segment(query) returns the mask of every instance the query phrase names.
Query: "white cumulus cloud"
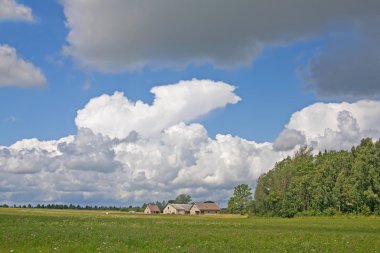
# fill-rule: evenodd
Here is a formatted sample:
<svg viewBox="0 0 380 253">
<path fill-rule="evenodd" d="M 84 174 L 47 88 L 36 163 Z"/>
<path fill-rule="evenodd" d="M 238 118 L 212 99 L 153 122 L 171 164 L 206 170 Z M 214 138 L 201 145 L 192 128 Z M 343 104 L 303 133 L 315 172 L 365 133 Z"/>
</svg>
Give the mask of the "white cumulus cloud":
<svg viewBox="0 0 380 253">
<path fill-rule="evenodd" d="M 150 136 L 158 133 L 168 127 L 183 121 L 188 122 L 210 112 L 215 109 L 224 107 L 228 104 L 235 104 L 241 100 L 234 92 L 235 87 L 225 83 L 208 80 L 200 80 L 194 79 L 189 81 L 181 81 L 176 84 L 155 87 L 150 90 L 155 96 L 153 103 L 150 105 L 140 101 L 135 102 L 131 101 L 121 92 L 116 92 L 112 95 L 103 95 L 99 97 L 91 99 L 89 103 L 81 110 L 79 110 L 75 122 L 79 128 L 88 128 L 97 133 L 101 133 L 111 137 L 124 138 L 128 136 L 131 131 L 136 131 L 144 136 Z"/>
<path fill-rule="evenodd" d="M 318 150 L 324 150 L 349 149 L 354 145 L 358 145 L 361 138 L 370 137 L 376 139 L 380 137 L 380 101 L 362 100 L 357 102 L 351 103 L 341 102 L 343 103 L 316 103 L 301 110 L 293 114 L 286 128 L 296 130 L 302 133 L 306 138 L 306 143 Z"/>
<path fill-rule="evenodd" d="M 195 84 L 191 81 L 174 85 L 155 87 L 156 100 L 163 100 L 149 105 L 140 102 L 132 103 L 120 94 L 95 98 L 82 110 L 87 110 L 88 105 L 95 106 L 93 112 L 105 111 L 104 115 L 114 114 L 118 121 L 104 118 L 113 121 L 101 131 L 80 127 L 76 135 L 50 141 L 40 141 L 36 139 L 22 140 L 8 147 L 0 147 L 0 202 L 38 202 L 49 201 L 86 204 L 112 204 L 121 205 L 171 199 L 180 193 L 188 193 L 196 200 L 211 199 L 225 204 L 231 195 L 235 184 L 248 183 L 254 188 L 258 177 L 272 168 L 276 162 L 293 154 L 302 145 L 312 146 L 315 151 L 349 149 L 360 142 L 362 137 L 380 138 L 380 102 L 365 100 L 352 103 L 316 103 L 294 113 L 289 122 L 274 143 L 269 142 L 259 143 L 236 136 L 219 134 L 211 138 L 202 124 L 179 122 L 184 119 L 189 120 L 214 108 L 240 99 L 233 93 L 232 86 L 212 83 L 205 86 Z M 152 132 L 148 131 L 145 124 L 152 126 L 159 117 L 147 117 L 149 110 L 160 112 L 165 123 Z M 184 117 L 165 118 L 165 114 L 169 112 L 175 114 L 173 107 L 178 109 Z M 115 124 L 123 126 L 131 123 L 133 127 L 125 128 L 118 139 Z M 194 109 L 200 101 L 206 104 L 207 110 Z M 219 85 L 227 89 L 217 90 L 222 94 L 216 95 L 214 88 Z M 169 107 L 165 102 L 170 97 L 174 98 Z M 202 97 L 206 94 L 212 102 L 208 103 Z M 196 86 L 188 95 L 190 84 Z M 140 114 L 130 112 L 137 109 Z M 152 108 L 159 105 L 160 110 Z M 198 102 L 193 105 L 193 99 Z"/>
<path fill-rule="evenodd" d="M 67 201 L 76 203 L 109 201 L 113 203 L 140 202 L 158 199 L 168 199 L 181 192 L 188 192 L 198 199 L 211 198 L 224 202 L 234 185 L 243 181 L 254 183 L 257 178 L 273 166 L 283 155 L 273 150 L 270 143 L 261 144 L 228 135 L 218 135 L 215 139 L 211 139 L 202 125 L 181 123 L 166 129 L 157 136 L 151 138 L 113 139 L 100 134 L 94 134 L 90 129 L 80 129 L 77 135 L 57 141 L 44 142 L 25 140 L 10 147 L 1 147 L 0 152 L 0 200 L 32 202 L 45 201 Z M 24 198 L 20 197 L 24 193 Z"/>
<path fill-rule="evenodd" d="M 302 133 L 302 132 L 292 129 L 284 129 L 286 130 L 282 131 L 275 141 L 273 146 L 276 150 L 281 151 L 290 150 L 294 149 L 297 145 L 301 145 L 301 146 L 305 144 L 305 137 Z"/>
<path fill-rule="evenodd" d="M 33 21 L 32 9 L 22 4 L 17 3 L 15 0 L 0 0 L 0 20 L 20 20 Z"/>
<path fill-rule="evenodd" d="M 46 84 L 46 79 L 44 75 L 40 69 L 29 62 L 25 60 L 18 56 L 15 48 L 9 46 L 4 44 L 0 44 L 0 86 L 16 86 L 23 87 L 40 86 Z"/>
</svg>

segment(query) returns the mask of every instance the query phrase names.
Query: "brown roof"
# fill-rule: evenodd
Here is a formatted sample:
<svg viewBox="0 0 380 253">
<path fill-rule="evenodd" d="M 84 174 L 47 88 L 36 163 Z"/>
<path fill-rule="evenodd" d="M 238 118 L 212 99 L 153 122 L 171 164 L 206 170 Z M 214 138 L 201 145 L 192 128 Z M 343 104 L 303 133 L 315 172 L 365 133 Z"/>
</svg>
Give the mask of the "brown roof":
<svg viewBox="0 0 380 253">
<path fill-rule="evenodd" d="M 220 207 L 215 203 L 196 203 L 194 204 L 199 210 L 204 211 L 220 211 Z"/>
<path fill-rule="evenodd" d="M 158 206 L 154 204 L 150 204 L 146 207 L 149 208 L 151 211 L 156 212 L 158 212 L 156 211 L 160 212 L 160 210 Z"/>
</svg>

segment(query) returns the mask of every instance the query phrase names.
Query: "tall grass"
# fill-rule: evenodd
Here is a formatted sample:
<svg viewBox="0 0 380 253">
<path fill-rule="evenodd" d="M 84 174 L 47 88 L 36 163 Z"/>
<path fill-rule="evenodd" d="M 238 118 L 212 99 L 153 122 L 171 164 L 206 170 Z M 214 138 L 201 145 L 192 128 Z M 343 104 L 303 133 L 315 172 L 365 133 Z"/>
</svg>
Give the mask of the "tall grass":
<svg viewBox="0 0 380 253">
<path fill-rule="evenodd" d="M 111 212 L 107 215 L 100 211 L 41 210 L 33 209 L 0 209 L 0 252 L 380 252 L 380 218 L 376 217 L 303 217 L 291 219 L 271 218 L 248 218 L 239 215 L 197 216 L 163 215 L 132 215 L 121 212 Z"/>
</svg>

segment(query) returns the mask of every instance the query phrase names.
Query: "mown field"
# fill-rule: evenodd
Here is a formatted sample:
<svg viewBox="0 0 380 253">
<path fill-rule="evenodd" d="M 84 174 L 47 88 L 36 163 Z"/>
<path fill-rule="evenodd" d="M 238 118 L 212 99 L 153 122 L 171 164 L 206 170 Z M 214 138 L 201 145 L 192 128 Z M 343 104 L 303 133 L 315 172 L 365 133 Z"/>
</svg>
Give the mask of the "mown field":
<svg viewBox="0 0 380 253">
<path fill-rule="evenodd" d="M 110 212 L 107 216 L 104 211 L 85 211 L 0 208 L 0 252 L 380 252 L 380 217 L 320 217 L 287 219 L 277 218 L 248 218 L 238 215 L 225 215 L 196 217 L 188 216 L 160 215 L 133 215 L 121 212 Z"/>
</svg>

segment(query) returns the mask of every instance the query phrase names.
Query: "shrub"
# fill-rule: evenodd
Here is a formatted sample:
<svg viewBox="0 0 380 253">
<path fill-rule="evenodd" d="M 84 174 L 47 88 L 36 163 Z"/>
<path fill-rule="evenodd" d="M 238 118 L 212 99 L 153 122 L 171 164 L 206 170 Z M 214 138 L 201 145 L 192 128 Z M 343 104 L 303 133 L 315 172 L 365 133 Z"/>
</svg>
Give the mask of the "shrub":
<svg viewBox="0 0 380 253">
<path fill-rule="evenodd" d="M 333 216 L 337 213 L 335 208 L 331 207 L 328 208 L 323 211 L 323 215 L 329 216 Z"/>
</svg>

